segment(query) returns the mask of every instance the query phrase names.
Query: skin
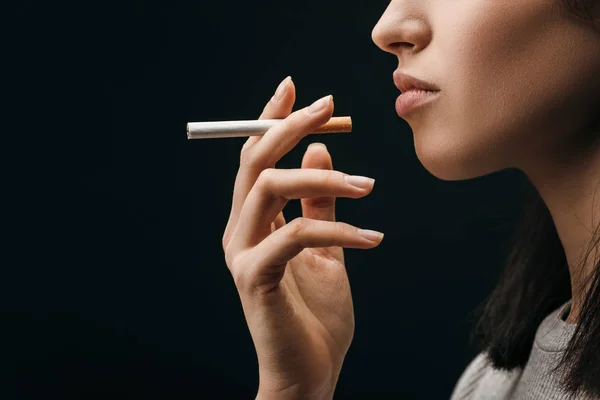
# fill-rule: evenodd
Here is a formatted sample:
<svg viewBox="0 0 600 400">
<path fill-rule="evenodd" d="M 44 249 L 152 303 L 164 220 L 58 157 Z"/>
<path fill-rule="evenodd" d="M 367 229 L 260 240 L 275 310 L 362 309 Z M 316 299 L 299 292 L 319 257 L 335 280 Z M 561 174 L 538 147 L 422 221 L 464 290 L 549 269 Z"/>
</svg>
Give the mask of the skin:
<svg viewBox="0 0 600 400">
<path fill-rule="evenodd" d="M 599 221 L 598 201 L 593 201 L 594 191 L 600 181 L 600 147 L 583 139 L 580 133 L 600 112 L 600 27 L 574 17 L 559 0 L 461 0 L 457 1 L 429 0 L 393 0 L 372 31 L 372 39 L 379 48 L 398 57 L 398 70 L 437 85 L 440 89 L 439 98 L 405 117 L 413 131 L 416 154 L 425 168 L 441 180 L 458 180 L 475 178 L 508 168 L 517 168 L 523 171 L 536 188 L 549 209 L 566 253 L 572 280 L 573 300 L 569 322 L 576 322 L 587 287 L 584 282 L 596 263 L 593 258 L 579 266 L 581 255 Z"/>
<path fill-rule="evenodd" d="M 591 216 L 593 192 L 600 173 L 600 150 L 580 140 L 578 134 L 596 112 L 600 90 L 600 39 L 594 27 L 573 17 L 555 0 L 393 0 L 371 33 L 373 40 L 381 49 L 397 56 L 401 71 L 436 84 L 440 89 L 437 100 L 405 117 L 414 132 L 417 157 L 432 174 L 444 180 L 470 179 L 507 168 L 521 168 L 536 186 L 551 211 L 566 252 L 573 279 L 574 295 L 570 320 L 576 321 L 585 271 L 576 271 L 577 259 L 596 222 Z M 360 237 L 358 228 L 335 220 L 336 197 L 359 199 L 371 193 L 373 186 L 361 189 L 347 184 L 344 172 L 336 171 L 326 147 L 313 146 L 306 149 L 300 169 L 276 170 L 275 163 L 334 114 L 333 100 L 317 113 L 302 109 L 292 112 L 297 88 L 291 80 L 283 82 L 258 119 L 284 119 L 261 137 L 250 137 L 242 147 L 229 219 L 222 238 L 225 260 L 236 285 L 259 362 L 259 387 L 257 399 L 331 399 L 346 354 L 354 333 L 354 316 L 351 293 L 344 261 L 343 248 L 371 249 L 379 245 L 382 238 L 372 241 Z M 287 222 L 281 210 L 290 199 L 301 199 L 303 218 Z"/>
</svg>

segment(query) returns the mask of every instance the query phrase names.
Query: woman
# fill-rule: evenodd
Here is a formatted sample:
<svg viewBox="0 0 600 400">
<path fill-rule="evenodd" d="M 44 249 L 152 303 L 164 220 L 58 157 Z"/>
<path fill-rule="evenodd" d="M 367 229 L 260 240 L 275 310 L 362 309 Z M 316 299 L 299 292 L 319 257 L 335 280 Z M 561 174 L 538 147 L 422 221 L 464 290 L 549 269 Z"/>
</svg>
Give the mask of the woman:
<svg viewBox="0 0 600 400">
<path fill-rule="evenodd" d="M 597 243 L 594 193 L 600 177 L 600 150 L 595 139 L 599 137 L 600 55 L 600 0 L 438 0 L 422 1 L 392 0 L 371 34 L 376 46 L 398 57 L 399 66 L 393 78 L 403 93 L 397 104 L 398 114 L 411 125 L 418 160 L 436 177 L 446 180 L 470 179 L 506 168 L 519 168 L 531 181 L 535 197 L 507 266 L 505 276 L 487 302 L 477 330 L 482 353 L 468 366 L 451 395 L 453 399 L 531 399 L 600 398 L 600 267 L 596 259 L 588 256 Z M 312 144 L 304 155 L 301 169 L 274 169 L 275 163 L 310 132 L 333 116 L 332 97 L 323 98 L 311 107 L 292 112 L 296 89 L 288 76 L 266 106 L 260 118 L 283 118 L 283 122 L 260 137 L 250 137 L 242 148 L 231 213 L 222 241 L 226 262 L 235 280 L 259 361 L 258 399 L 331 399 L 355 327 L 352 300 L 344 263 L 343 247 L 368 249 L 379 245 L 384 235 L 335 221 L 335 197 L 361 198 L 372 192 L 373 179 L 352 176 L 333 170 L 331 158 L 323 145 Z M 288 200 L 301 198 L 303 217 L 286 223 L 281 211 Z"/>
</svg>

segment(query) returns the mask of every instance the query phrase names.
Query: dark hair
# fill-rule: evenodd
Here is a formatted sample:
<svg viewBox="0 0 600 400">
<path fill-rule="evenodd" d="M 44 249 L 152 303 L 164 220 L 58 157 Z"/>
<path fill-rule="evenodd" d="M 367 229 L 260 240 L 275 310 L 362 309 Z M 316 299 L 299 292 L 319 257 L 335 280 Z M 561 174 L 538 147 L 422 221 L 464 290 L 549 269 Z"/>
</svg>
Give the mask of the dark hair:
<svg viewBox="0 0 600 400">
<path fill-rule="evenodd" d="M 508 255 L 506 265 L 499 283 L 481 308 L 481 315 L 472 337 L 478 341 L 480 351 L 486 351 L 489 359 L 495 368 L 509 370 L 518 367 L 524 367 L 528 360 L 538 326 L 546 316 L 571 298 L 571 281 L 565 253 L 549 211 L 534 187 L 530 187 L 520 224 L 511 239 L 512 249 Z M 575 396 L 583 393 L 600 397 L 600 262 L 595 261 L 597 265 L 588 280 L 589 288 L 584 300 L 576 330 L 555 370 L 561 373 L 563 387 L 568 394 Z M 571 12 L 579 17 L 596 22 L 593 15 L 593 8 L 599 5 L 597 0 L 562 0 Z M 594 232 L 580 265 L 585 265 L 592 250 L 598 250 L 600 225 Z M 595 121 L 585 132 L 599 134 L 600 123 Z"/>
<path fill-rule="evenodd" d="M 598 7 L 598 3 L 597 0 L 562 0 L 563 4 L 575 15 L 587 20 L 598 21 L 595 17 L 594 12 L 596 7 Z"/>
</svg>

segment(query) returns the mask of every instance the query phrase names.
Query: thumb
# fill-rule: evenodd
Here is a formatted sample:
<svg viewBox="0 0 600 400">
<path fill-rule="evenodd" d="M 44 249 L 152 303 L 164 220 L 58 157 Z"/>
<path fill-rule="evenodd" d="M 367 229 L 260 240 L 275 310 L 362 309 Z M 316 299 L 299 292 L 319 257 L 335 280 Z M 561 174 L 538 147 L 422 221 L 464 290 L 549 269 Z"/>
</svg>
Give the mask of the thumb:
<svg viewBox="0 0 600 400">
<path fill-rule="evenodd" d="M 312 219 L 335 222 L 335 197 L 314 197 L 312 198 L 302 198 L 301 201 L 303 217 Z M 321 143 L 312 143 L 307 149 L 302 160 L 302 168 L 308 168 L 329 170 L 333 170 L 332 159 L 325 145 Z"/>
</svg>

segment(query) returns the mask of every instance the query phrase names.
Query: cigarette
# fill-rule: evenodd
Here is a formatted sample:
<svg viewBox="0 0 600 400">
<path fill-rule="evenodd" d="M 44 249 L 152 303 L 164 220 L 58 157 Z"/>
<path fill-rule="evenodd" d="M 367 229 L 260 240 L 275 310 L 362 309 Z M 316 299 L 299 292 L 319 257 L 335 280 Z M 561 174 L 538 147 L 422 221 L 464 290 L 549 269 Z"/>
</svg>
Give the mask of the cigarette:
<svg viewBox="0 0 600 400">
<path fill-rule="evenodd" d="M 271 128 L 284 119 L 266 119 L 263 120 L 225 121 L 205 122 L 191 122 L 187 124 L 187 135 L 188 139 L 227 138 L 254 136 L 262 136 Z M 341 117 L 333 117 L 326 123 L 310 133 L 315 134 L 322 133 L 326 134 L 331 133 L 338 133 L 351 132 L 352 128 L 352 124 L 351 117 L 347 116 Z"/>
</svg>

